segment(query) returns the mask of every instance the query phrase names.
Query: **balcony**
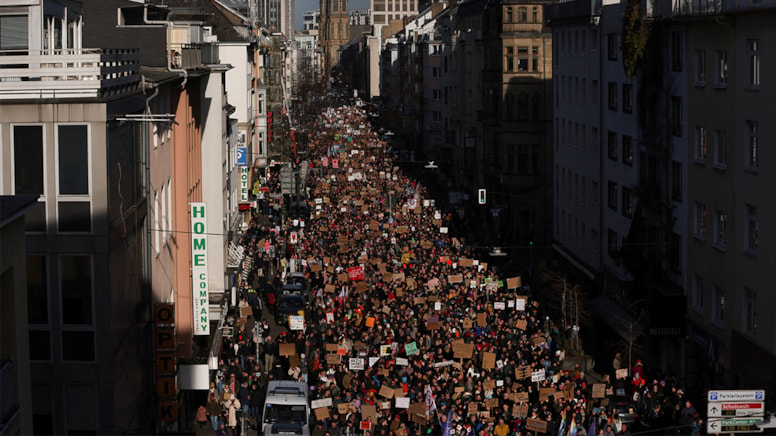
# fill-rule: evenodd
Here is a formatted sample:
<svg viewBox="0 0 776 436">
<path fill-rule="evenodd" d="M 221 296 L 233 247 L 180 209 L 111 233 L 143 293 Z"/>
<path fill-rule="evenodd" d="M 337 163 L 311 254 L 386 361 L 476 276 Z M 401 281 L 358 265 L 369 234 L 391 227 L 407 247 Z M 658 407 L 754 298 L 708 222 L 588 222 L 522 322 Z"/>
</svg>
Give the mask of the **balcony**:
<svg viewBox="0 0 776 436">
<path fill-rule="evenodd" d="M 64 98 L 96 98 L 112 96 L 136 89 L 140 82 L 139 66 L 139 52 L 133 49 L 58 49 L 57 50 L 31 51 L 7 50 L 0 51 L 0 100 Z"/>
<path fill-rule="evenodd" d="M 180 44 L 177 48 L 172 50 L 170 54 L 173 68 L 187 69 L 195 69 L 202 68 L 207 65 L 220 64 L 219 53 L 219 46 L 215 43 L 193 43 L 191 44 Z"/>
<path fill-rule="evenodd" d="M 716 16 L 723 14 L 723 0 L 673 0 L 673 15 L 679 17 L 691 17 Z"/>
</svg>

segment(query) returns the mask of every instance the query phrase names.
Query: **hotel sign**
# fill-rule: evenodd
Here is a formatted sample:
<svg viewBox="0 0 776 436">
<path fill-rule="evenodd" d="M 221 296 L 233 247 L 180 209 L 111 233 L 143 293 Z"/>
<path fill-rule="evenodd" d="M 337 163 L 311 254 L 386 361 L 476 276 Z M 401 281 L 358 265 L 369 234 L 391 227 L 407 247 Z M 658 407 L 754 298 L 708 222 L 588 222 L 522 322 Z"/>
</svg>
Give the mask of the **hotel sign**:
<svg viewBox="0 0 776 436">
<path fill-rule="evenodd" d="M 249 200 L 248 196 L 249 188 L 249 168 L 246 166 L 240 166 L 240 171 L 239 175 L 240 179 L 240 185 L 239 183 L 240 189 L 240 202 L 248 202 Z"/>
<path fill-rule="evenodd" d="M 205 215 L 206 203 L 190 203 L 191 219 L 192 265 L 192 290 L 194 335 L 209 335 L 209 305 L 208 292 L 206 234 L 206 220 Z"/>
</svg>

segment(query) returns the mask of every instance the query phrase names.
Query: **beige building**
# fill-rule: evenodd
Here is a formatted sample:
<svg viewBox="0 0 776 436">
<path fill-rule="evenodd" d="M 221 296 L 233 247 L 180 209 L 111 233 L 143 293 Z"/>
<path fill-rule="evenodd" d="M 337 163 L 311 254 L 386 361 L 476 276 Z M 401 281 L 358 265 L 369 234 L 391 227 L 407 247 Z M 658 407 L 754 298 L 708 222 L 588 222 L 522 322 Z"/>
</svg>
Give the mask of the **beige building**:
<svg viewBox="0 0 776 436">
<path fill-rule="evenodd" d="M 418 0 L 371 0 L 370 8 L 372 12 L 372 24 L 379 26 L 388 25 L 393 20 L 397 20 L 412 16 L 418 13 Z"/>
<path fill-rule="evenodd" d="M 322 57 L 323 77 L 328 78 L 332 71 L 339 61 L 339 50 L 341 46 L 349 41 L 350 37 L 348 0 L 320 0 L 320 7 L 319 42 L 322 48 Z"/>
</svg>

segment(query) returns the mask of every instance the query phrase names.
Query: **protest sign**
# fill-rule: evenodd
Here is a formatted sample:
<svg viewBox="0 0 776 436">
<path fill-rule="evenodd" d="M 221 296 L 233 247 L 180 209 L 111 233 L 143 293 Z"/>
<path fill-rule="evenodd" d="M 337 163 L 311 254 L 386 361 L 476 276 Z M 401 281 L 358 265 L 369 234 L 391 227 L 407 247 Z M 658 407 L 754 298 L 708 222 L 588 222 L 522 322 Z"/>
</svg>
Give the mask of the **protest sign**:
<svg viewBox="0 0 776 436">
<path fill-rule="evenodd" d="M 279 354 L 282 356 L 288 356 L 295 355 L 296 353 L 296 349 L 295 344 L 280 343 L 279 348 Z"/>
</svg>

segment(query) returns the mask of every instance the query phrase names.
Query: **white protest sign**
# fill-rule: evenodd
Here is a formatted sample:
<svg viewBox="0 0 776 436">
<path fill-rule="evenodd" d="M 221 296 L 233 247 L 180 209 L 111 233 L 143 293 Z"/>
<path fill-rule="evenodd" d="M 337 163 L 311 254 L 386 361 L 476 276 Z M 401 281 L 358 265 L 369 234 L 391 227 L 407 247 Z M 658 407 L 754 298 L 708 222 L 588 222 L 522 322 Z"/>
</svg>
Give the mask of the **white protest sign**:
<svg viewBox="0 0 776 436">
<path fill-rule="evenodd" d="M 314 410 L 315 409 L 323 407 L 330 407 L 333 405 L 332 400 L 332 398 L 323 398 L 325 399 L 314 400 L 311 402 L 311 406 Z"/>
<path fill-rule="evenodd" d="M 364 359 L 362 358 L 350 358 L 349 361 L 349 369 L 352 370 L 363 370 L 364 368 Z"/>
</svg>

